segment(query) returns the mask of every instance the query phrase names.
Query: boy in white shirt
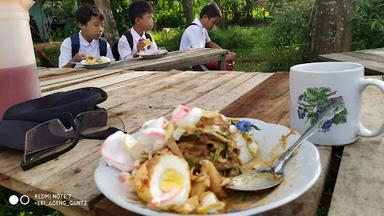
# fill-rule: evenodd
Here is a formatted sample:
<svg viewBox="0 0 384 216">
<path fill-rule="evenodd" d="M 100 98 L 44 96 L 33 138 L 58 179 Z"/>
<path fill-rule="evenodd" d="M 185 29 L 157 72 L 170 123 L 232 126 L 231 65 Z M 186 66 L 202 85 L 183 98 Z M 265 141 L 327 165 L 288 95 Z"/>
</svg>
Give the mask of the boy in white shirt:
<svg viewBox="0 0 384 216">
<path fill-rule="evenodd" d="M 134 58 L 139 57 L 140 51 L 148 50 L 152 50 L 154 51 L 158 49 L 153 37 L 146 31 L 150 31 L 153 27 L 153 10 L 151 6 L 145 1 L 133 1 L 129 6 L 128 11 L 128 15 L 130 20 L 132 24 L 132 28 L 127 32 L 121 36 L 117 44 L 114 45 L 112 49 L 116 60 L 126 60 Z"/>
<path fill-rule="evenodd" d="M 187 26 L 182 36 L 179 49 L 183 50 L 191 48 L 205 48 L 203 47 L 220 49 L 222 48 L 211 40 L 207 32 L 212 29 L 216 23 L 220 20 L 222 16 L 219 8 L 216 3 L 212 3 L 208 5 L 205 5 L 202 9 L 200 13 L 200 19 L 195 18 L 193 22 Z M 233 70 L 233 60 L 236 53 L 229 51 L 226 57 L 226 70 Z M 215 61 L 204 65 L 206 67 L 211 70 L 216 70 L 220 69 L 219 62 Z"/>
<path fill-rule="evenodd" d="M 60 49 L 59 63 L 59 67 L 74 67 L 78 68 L 83 66 L 81 64 L 75 63 L 84 60 L 87 56 L 91 56 L 96 59 L 100 58 L 100 56 L 104 56 L 108 57 L 112 62 L 114 60 L 112 52 L 110 47 L 108 43 L 105 39 L 101 37 L 103 33 L 104 27 L 104 17 L 101 11 L 95 6 L 88 5 L 84 5 L 77 9 L 76 15 L 76 19 L 79 24 L 80 29 L 81 29 L 79 33 L 76 33 L 70 37 L 66 38 L 62 43 Z"/>
</svg>

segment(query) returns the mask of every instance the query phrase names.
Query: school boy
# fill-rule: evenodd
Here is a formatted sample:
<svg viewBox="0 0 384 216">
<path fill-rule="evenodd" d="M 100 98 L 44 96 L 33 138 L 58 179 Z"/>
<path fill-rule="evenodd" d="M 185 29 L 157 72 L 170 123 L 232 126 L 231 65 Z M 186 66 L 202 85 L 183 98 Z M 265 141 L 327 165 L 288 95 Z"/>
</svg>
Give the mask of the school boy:
<svg viewBox="0 0 384 216">
<path fill-rule="evenodd" d="M 103 33 L 104 29 L 104 17 L 101 11 L 95 6 L 87 5 L 87 4 L 82 6 L 77 10 L 76 15 L 76 19 L 79 24 L 80 32 L 73 35 L 65 39 L 62 43 L 60 48 L 59 67 L 77 67 L 75 68 L 82 67 L 82 65 L 78 63 L 86 58 L 86 57 L 91 56 L 96 59 L 100 58 L 100 56 L 105 56 L 112 60 L 114 60 L 112 52 L 110 46 L 106 40 L 101 37 Z"/>
<path fill-rule="evenodd" d="M 158 48 L 152 36 L 148 33 L 153 27 L 153 10 L 151 6 L 145 1 L 133 1 L 129 6 L 128 11 L 128 15 L 130 20 L 132 24 L 132 28 L 127 31 L 126 33 L 121 36 L 117 44 L 114 45 L 112 49 L 116 60 L 126 60 L 139 57 L 141 51 L 147 50 L 151 50 L 156 51 Z"/>
<path fill-rule="evenodd" d="M 195 18 L 193 22 L 188 25 L 183 34 L 181 40 L 179 49 L 183 50 L 191 48 L 205 48 L 203 47 L 221 49 L 221 47 L 211 40 L 207 32 L 212 29 L 216 23 L 220 20 L 222 16 L 219 8 L 216 3 L 212 3 L 208 5 L 205 5 L 202 9 L 200 13 L 200 19 Z M 233 60 L 236 54 L 236 53 L 229 51 L 226 57 L 226 70 L 233 70 Z M 216 70 L 220 69 L 218 61 L 215 61 L 204 65 L 211 70 Z"/>
</svg>

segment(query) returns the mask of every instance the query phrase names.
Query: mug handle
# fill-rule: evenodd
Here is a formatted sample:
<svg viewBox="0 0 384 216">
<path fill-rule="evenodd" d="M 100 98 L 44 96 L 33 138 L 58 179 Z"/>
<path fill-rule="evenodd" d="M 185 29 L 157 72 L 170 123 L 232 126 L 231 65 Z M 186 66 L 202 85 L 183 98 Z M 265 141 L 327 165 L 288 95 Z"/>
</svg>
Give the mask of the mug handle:
<svg viewBox="0 0 384 216">
<path fill-rule="evenodd" d="M 374 137 L 379 135 L 384 132 L 384 122 L 383 124 L 378 130 L 372 131 L 367 128 L 363 125 L 361 121 L 359 121 L 359 123 L 357 135 L 363 137 Z M 372 85 L 378 87 L 383 93 L 384 91 L 384 83 L 382 80 L 370 79 L 363 79 L 360 84 L 360 92 L 362 93 L 364 90 L 368 85 Z"/>
</svg>

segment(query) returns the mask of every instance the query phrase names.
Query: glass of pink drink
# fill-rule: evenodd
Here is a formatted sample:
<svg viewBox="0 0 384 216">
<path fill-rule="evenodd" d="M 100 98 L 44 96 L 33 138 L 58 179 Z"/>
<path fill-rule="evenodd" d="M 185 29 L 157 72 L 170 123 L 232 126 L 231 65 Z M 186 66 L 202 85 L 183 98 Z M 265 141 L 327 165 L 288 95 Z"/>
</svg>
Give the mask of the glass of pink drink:
<svg viewBox="0 0 384 216">
<path fill-rule="evenodd" d="M 35 1 L 29 0 L 2 0 L 0 3 L 0 27 L 1 31 L 0 36 L 0 111 L 0 119 L 2 118 L 5 111 L 12 105 L 34 98 L 40 97 L 40 87 L 33 48 L 33 44 L 29 24 L 29 15 L 28 11 Z"/>
</svg>

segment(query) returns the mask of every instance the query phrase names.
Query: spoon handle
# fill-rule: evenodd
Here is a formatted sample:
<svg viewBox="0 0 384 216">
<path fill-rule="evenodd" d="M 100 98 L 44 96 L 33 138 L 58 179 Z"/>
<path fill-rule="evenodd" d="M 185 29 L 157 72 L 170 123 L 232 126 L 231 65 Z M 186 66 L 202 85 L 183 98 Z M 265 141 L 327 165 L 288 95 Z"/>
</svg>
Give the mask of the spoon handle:
<svg viewBox="0 0 384 216">
<path fill-rule="evenodd" d="M 286 162 L 292 155 L 295 150 L 307 139 L 317 132 L 317 131 L 321 129 L 322 125 L 328 120 L 332 118 L 343 110 L 344 110 L 345 106 L 343 101 L 342 98 L 335 98 L 331 103 L 320 115 L 314 123 L 307 129 L 306 130 L 293 145 L 288 148 L 274 163 L 274 164 L 271 169 L 275 174 L 279 175 L 283 173 L 283 169 Z"/>
</svg>

